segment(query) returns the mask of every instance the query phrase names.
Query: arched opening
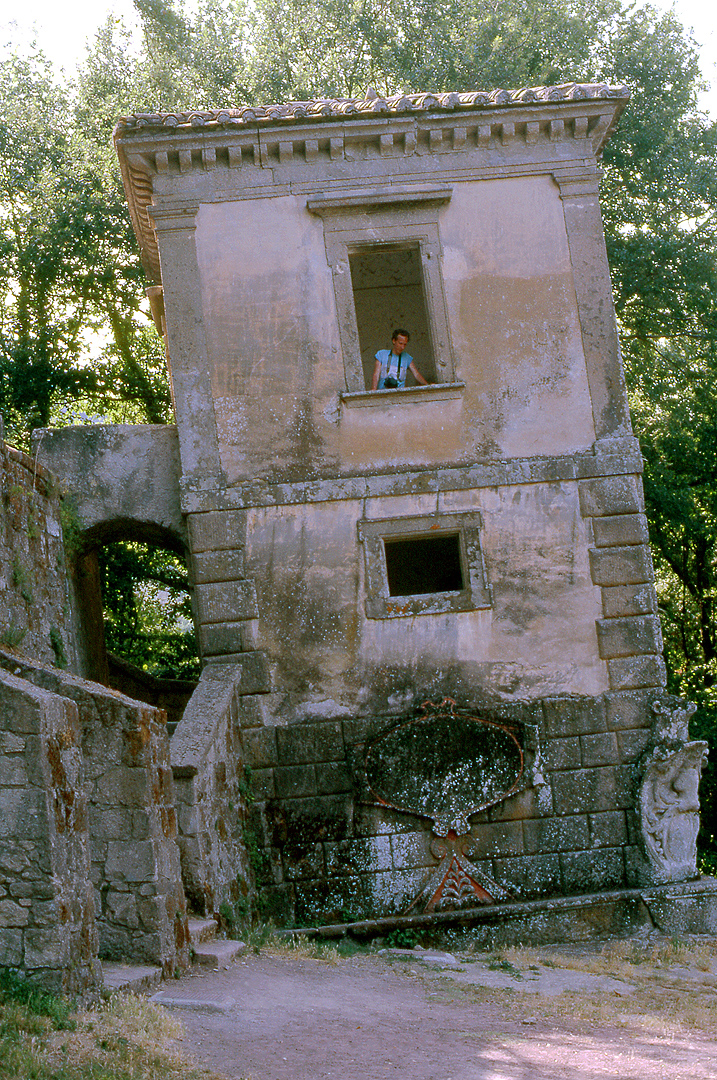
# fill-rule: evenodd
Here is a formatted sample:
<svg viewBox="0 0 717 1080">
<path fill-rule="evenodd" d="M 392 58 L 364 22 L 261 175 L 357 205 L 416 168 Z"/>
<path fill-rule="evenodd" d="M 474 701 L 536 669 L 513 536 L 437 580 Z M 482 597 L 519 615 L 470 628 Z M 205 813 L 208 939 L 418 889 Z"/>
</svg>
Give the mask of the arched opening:
<svg viewBox="0 0 717 1080">
<path fill-rule="evenodd" d="M 201 666 L 194 628 L 192 587 L 188 572 L 185 545 L 179 537 L 157 525 L 127 521 L 112 521 L 95 526 L 82 535 L 80 551 L 75 560 L 75 589 L 87 676 L 139 700 L 166 709 L 171 730 L 175 727 L 198 680 Z"/>
</svg>

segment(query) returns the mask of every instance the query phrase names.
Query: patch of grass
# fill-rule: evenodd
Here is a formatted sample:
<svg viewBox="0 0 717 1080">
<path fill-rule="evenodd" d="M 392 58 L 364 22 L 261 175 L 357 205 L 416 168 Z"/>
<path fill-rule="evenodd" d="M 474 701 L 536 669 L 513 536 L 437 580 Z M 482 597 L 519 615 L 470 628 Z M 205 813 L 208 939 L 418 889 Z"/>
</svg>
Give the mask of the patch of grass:
<svg viewBox="0 0 717 1080">
<path fill-rule="evenodd" d="M 74 1030 L 75 1022 L 70 1016 L 74 1006 L 70 999 L 49 993 L 43 990 L 27 979 L 22 977 L 10 969 L 0 969 L 0 1004 L 9 1005 L 24 1006 L 28 1013 L 35 1016 L 48 1018 L 54 1028 L 58 1030 Z"/>
<path fill-rule="evenodd" d="M 0 980 L 0 1080 L 220 1080 L 217 1074 L 191 1065 L 172 1044 L 183 1037 L 183 1028 L 167 1011 L 139 997 L 116 995 L 90 1009 L 73 1012 L 72 1002 L 37 990 L 16 976 L 4 974 Z"/>
<path fill-rule="evenodd" d="M 68 662 L 60 632 L 55 626 L 51 626 L 49 633 L 50 642 L 55 658 L 55 667 L 65 670 L 68 666 Z"/>
<path fill-rule="evenodd" d="M 23 641 L 27 633 L 27 628 L 18 627 L 14 620 L 11 620 L 9 626 L 3 628 L 0 632 L 0 645 L 12 648 L 17 648 Z"/>
<path fill-rule="evenodd" d="M 339 951 L 336 942 L 318 938 L 309 938 L 303 935 L 273 935 L 270 944 L 270 951 L 283 955 L 288 954 L 301 959 L 315 959 L 324 961 L 330 964 L 337 964 L 340 959 Z"/>
</svg>

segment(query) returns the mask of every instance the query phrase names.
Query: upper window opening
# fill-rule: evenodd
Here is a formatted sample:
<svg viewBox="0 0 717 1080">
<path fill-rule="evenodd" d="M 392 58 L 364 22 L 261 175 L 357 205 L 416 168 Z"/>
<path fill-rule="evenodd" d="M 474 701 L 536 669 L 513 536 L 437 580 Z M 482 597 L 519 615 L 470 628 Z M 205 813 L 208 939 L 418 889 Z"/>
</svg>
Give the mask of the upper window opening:
<svg viewBox="0 0 717 1080">
<path fill-rule="evenodd" d="M 437 381 L 426 303 L 419 244 L 406 245 L 377 245 L 361 248 L 349 254 L 352 287 L 365 387 L 370 390 L 375 363 L 375 354 L 382 349 L 391 349 L 392 332 L 398 327 L 405 327 L 410 333 L 410 340 L 406 351 L 412 356 L 419 371 L 430 382 Z M 405 385 L 417 385 L 410 372 Z"/>
<path fill-rule="evenodd" d="M 409 596 L 436 593 L 462 591 L 465 587 L 461 563 L 459 535 L 384 540 L 389 596 Z"/>
</svg>

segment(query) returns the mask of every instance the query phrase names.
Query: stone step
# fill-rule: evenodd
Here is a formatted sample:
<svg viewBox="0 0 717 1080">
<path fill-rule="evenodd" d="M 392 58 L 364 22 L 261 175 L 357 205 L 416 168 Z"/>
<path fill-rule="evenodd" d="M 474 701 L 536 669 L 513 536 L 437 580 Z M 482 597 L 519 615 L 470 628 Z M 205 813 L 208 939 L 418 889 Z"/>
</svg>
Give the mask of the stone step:
<svg viewBox="0 0 717 1080">
<path fill-rule="evenodd" d="M 195 947 L 201 944 L 214 939 L 219 925 L 215 919 L 189 918 L 188 922 L 191 944 Z"/>
<path fill-rule="evenodd" d="M 245 942 L 230 940 L 214 940 L 207 943 L 200 944 L 194 947 L 193 954 L 193 962 L 199 966 L 214 969 L 225 968 L 241 954 L 246 948 Z"/>
<path fill-rule="evenodd" d="M 113 992 L 146 993 L 156 988 L 162 982 L 162 968 L 146 965 L 135 965 L 118 962 L 111 962 L 103 961 L 102 966 L 104 978 L 104 990 Z"/>
</svg>

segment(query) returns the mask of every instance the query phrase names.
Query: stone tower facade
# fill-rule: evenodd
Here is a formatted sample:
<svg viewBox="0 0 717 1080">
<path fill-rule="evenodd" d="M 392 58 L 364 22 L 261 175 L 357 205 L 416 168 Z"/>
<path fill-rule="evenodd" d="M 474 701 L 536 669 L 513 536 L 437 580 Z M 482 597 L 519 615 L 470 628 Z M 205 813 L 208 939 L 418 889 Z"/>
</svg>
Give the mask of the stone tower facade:
<svg viewBox="0 0 717 1080">
<path fill-rule="evenodd" d="M 175 781 L 186 784 L 183 847 L 191 896 L 210 905 L 228 892 L 233 860 L 212 834 L 213 815 L 227 804 L 218 776 L 212 687 L 221 684 L 236 731 L 232 749 L 251 770 L 250 845 L 258 886 L 270 911 L 297 920 L 421 911 L 625 886 L 653 880 L 638 823 L 639 762 L 651 739 L 653 700 L 664 700 L 664 668 L 640 478 L 642 459 L 630 427 L 598 197 L 601 151 L 629 96 L 624 87 L 571 84 L 552 88 L 312 102 L 170 115 L 137 114 L 120 120 L 115 137 L 132 219 L 153 286 L 148 291 L 155 321 L 166 341 L 177 428 L 44 432 L 41 459 L 72 484 L 89 529 L 121 516 L 169 531 L 189 554 L 205 675 L 172 741 Z M 410 330 L 409 351 L 429 384 L 372 391 L 374 357 L 398 326 Z"/>
</svg>

